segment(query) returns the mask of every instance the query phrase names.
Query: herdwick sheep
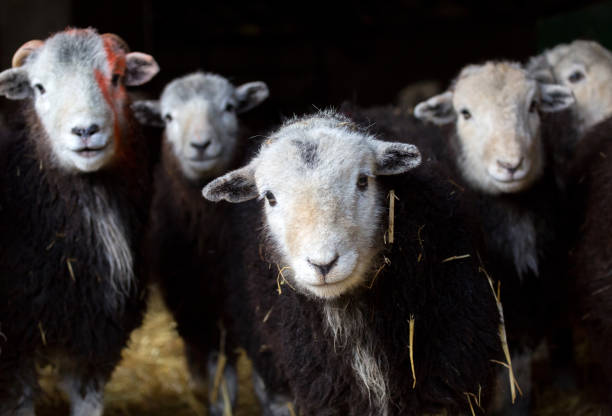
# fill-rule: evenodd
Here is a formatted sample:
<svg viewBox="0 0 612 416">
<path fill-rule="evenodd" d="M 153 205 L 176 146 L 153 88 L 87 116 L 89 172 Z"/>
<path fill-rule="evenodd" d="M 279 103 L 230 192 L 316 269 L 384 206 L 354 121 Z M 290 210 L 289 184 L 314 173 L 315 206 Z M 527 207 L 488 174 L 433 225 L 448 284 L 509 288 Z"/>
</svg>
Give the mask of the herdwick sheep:
<svg viewBox="0 0 612 416">
<path fill-rule="evenodd" d="M 574 111 L 576 116 L 575 125 L 579 135 L 582 135 L 593 126 L 604 120 L 612 115 L 612 90 L 609 86 L 612 82 L 612 53 L 598 43 L 593 41 L 577 40 L 569 44 L 561 44 L 530 59 L 527 67 L 536 79 L 548 83 L 558 83 L 571 89 L 575 97 L 576 103 Z"/>
<path fill-rule="evenodd" d="M 249 352 L 258 375 L 255 386 L 266 415 L 289 415 L 288 402 L 294 401 L 300 415 L 414 415 L 446 409 L 454 414 L 480 411 L 473 398 L 480 397 L 484 407 L 496 359 L 500 359 L 501 347 L 498 335 L 499 313 L 487 278 L 480 272 L 473 222 L 461 194 L 440 175 L 433 162 L 420 168 L 421 155 L 412 144 L 380 141 L 348 119 L 328 110 L 314 115 L 289 120 L 265 142 L 250 163 L 209 183 L 202 191 L 207 200 L 237 202 L 232 211 L 231 255 L 225 271 L 230 287 L 227 313 L 232 319 L 231 329 Z M 390 222 L 390 202 L 393 197 L 394 208 Z"/>
<path fill-rule="evenodd" d="M 573 97 L 569 88 L 559 85 L 537 83 L 517 64 L 506 62 L 489 62 L 482 65 L 470 65 L 463 69 L 449 90 L 418 105 L 415 109 L 415 116 L 442 126 L 446 132 L 449 160 L 462 180 L 467 192 L 472 192 L 477 201 L 491 273 L 495 279 L 501 282 L 501 296 L 505 311 L 509 341 L 516 363 L 524 362 L 527 367 L 518 369 L 519 382 L 525 394 L 521 405 L 514 410 L 525 413 L 529 404 L 530 362 L 527 357 L 544 335 L 570 340 L 569 334 L 558 333 L 557 328 L 566 325 L 563 297 L 566 291 L 565 267 L 566 249 L 562 232 L 564 197 L 557 187 L 555 175 L 551 172 L 547 138 L 543 137 L 541 113 L 561 111 L 573 104 Z M 553 352 L 558 360 L 570 360 L 562 348 Z M 560 347 L 571 347 L 564 340 Z"/>
<path fill-rule="evenodd" d="M 176 321 L 178 331 L 185 341 L 186 353 L 194 387 L 199 391 L 205 390 L 206 371 L 208 366 L 211 386 L 215 375 L 220 343 L 218 323 L 225 290 L 224 251 L 219 248 L 227 246 L 228 214 L 222 207 L 202 200 L 201 189 L 203 185 L 233 167 L 240 158 L 244 133 L 240 134 L 237 115 L 247 111 L 261 103 L 270 94 L 264 82 L 251 82 L 236 87 L 219 75 L 197 72 L 174 80 L 166 86 L 159 100 L 135 102 L 132 106 L 137 117 L 143 124 L 164 127 L 162 159 L 155 172 L 154 193 L 150 216 L 150 228 L 147 234 L 148 257 L 156 280 L 160 285 L 164 298 Z M 237 381 L 232 359 L 225 367 L 224 377 L 233 403 L 236 399 Z M 212 414 L 224 414 L 222 397 L 217 395 L 218 400 L 210 405 Z M 229 356 L 233 358 L 233 352 L 228 349 Z"/>
<path fill-rule="evenodd" d="M 146 148 L 138 134 L 138 123 L 132 118 L 125 86 L 145 84 L 159 69 L 152 56 L 130 51 L 124 41 L 114 34 L 98 34 L 94 29 L 67 29 L 43 41 L 35 40 L 25 43 L 13 56 L 13 68 L 0 72 L 0 94 L 10 99 L 25 100 L 26 129 L 1 143 L 0 204 L 2 211 L 0 222 L 0 366 L 0 415 L 34 415 L 34 400 L 38 392 L 36 366 L 40 361 L 55 363 L 61 377 L 61 387 L 69 397 L 73 416 L 101 415 L 103 410 L 103 388 L 115 366 L 132 330 L 140 324 L 145 305 L 146 292 L 142 257 L 138 249 L 149 207 L 150 172 Z"/>
</svg>

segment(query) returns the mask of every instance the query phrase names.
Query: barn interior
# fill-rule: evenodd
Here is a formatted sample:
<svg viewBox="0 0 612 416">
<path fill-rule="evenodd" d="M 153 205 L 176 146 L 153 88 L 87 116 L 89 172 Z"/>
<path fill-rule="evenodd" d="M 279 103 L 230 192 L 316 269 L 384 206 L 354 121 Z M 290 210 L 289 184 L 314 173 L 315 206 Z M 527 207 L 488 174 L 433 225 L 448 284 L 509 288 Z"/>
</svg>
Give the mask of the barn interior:
<svg viewBox="0 0 612 416">
<path fill-rule="evenodd" d="M 152 82 L 132 90 L 136 97 L 156 98 L 166 83 L 178 76 L 197 70 L 222 74 L 236 84 L 257 80 L 266 81 L 272 93 L 266 102 L 244 116 L 244 122 L 252 130 L 263 133 L 275 127 L 283 118 L 353 101 L 361 105 L 398 104 L 408 112 L 417 101 L 444 90 L 463 65 L 493 59 L 507 59 L 522 62 L 546 48 L 579 38 L 595 40 L 612 50 L 612 1 L 590 1 L 544 0 L 536 2 L 500 0 L 494 2 L 435 0 L 411 0 L 380 2 L 306 2 L 284 3 L 260 1 L 189 2 L 150 0 L 111 0 L 92 2 L 69 0 L 1 0 L 0 5 L 0 61 L 3 69 L 9 68 L 13 52 L 29 39 L 41 39 L 66 27 L 95 27 L 101 32 L 116 32 L 135 50 L 151 53 L 162 69 Z M 206 415 L 206 405 L 191 392 L 181 341 L 157 291 L 153 287 L 149 309 L 143 327 L 135 332 L 122 360 L 106 390 L 106 415 Z M 585 334 L 578 330 L 575 335 L 578 366 L 576 385 L 568 390 L 533 386 L 537 415 L 597 415 L 610 413 L 596 386 L 597 363 L 591 361 L 584 342 Z M 41 368 L 45 394 L 38 407 L 42 415 L 65 414 L 68 408 L 64 397 L 53 387 L 53 368 Z M 259 415 L 250 380 L 248 359 L 243 358 L 240 366 L 241 392 L 236 415 Z M 0 123 L 19 124 L 16 103 L 2 98 L 0 102 Z"/>
</svg>

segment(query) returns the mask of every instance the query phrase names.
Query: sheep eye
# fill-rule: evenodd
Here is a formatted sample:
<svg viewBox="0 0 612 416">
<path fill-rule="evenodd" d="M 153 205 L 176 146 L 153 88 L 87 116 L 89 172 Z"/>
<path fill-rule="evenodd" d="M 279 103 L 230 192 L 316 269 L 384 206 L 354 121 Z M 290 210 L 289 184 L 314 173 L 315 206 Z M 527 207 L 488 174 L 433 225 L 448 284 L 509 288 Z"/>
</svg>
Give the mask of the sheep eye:
<svg viewBox="0 0 612 416">
<path fill-rule="evenodd" d="M 472 116 L 470 112 L 466 109 L 462 109 L 460 112 L 464 119 L 467 120 L 471 118 Z"/>
<path fill-rule="evenodd" d="M 38 83 L 33 86 L 38 90 L 41 95 L 45 93 L 46 91 L 42 84 Z"/>
<path fill-rule="evenodd" d="M 534 100 L 533 100 L 530 105 L 529 110 L 530 113 L 532 113 L 536 111 L 537 107 L 537 102 Z"/>
<path fill-rule="evenodd" d="M 171 122 L 173 119 L 173 118 L 170 113 L 168 113 L 164 116 L 164 120 L 167 122 Z"/>
<path fill-rule="evenodd" d="M 225 107 L 225 111 L 228 112 L 234 112 L 235 110 L 235 106 L 231 103 L 227 103 Z"/>
<path fill-rule="evenodd" d="M 357 181 L 357 186 L 360 191 L 364 191 L 367 189 L 368 185 L 368 176 L 364 174 L 360 174 Z"/>
<path fill-rule="evenodd" d="M 276 199 L 273 193 L 269 191 L 266 191 L 265 196 L 270 206 L 275 206 L 277 203 Z"/>
<path fill-rule="evenodd" d="M 112 79 L 111 77 L 111 82 L 114 87 L 118 86 L 120 79 L 121 75 L 119 74 L 113 74 Z"/>
<path fill-rule="evenodd" d="M 568 78 L 568 80 L 572 83 L 576 83 L 580 81 L 584 78 L 584 74 L 580 71 L 574 71 Z"/>
</svg>

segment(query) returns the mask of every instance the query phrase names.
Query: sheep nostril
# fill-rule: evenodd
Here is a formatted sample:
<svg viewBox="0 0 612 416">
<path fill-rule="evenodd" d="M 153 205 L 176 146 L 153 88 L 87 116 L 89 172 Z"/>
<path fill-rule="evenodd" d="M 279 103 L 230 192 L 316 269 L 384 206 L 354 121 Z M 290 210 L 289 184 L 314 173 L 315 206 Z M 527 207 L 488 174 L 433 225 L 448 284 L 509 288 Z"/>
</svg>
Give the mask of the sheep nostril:
<svg viewBox="0 0 612 416">
<path fill-rule="evenodd" d="M 333 260 L 332 260 L 326 264 L 319 264 L 315 263 L 308 259 L 308 263 L 318 270 L 322 277 L 325 277 L 336 264 L 338 260 L 339 256 L 340 255 L 336 255 Z"/>
<path fill-rule="evenodd" d="M 82 138 L 86 138 L 94 134 L 100 130 L 100 129 L 99 125 L 95 124 L 93 124 L 87 128 L 81 127 L 75 127 L 71 129 L 71 133 L 77 136 Z"/>
<path fill-rule="evenodd" d="M 90 136 L 98 132 L 100 129 L 99 125 L 95 124 L 92 124 L 85 132 L 87 136 Z"/>
<path fill-rule="evenodd" d="M 194 148 L 199 151 L 203 151 L 207 149 L 207 148 L 211 143 L 210 139 L 209 141 L 208 141 L 201 143 L 191 142 L 190 145 Z"/>
<path fill-rule="evenodd" d="M 521 157 L 518 162 L 514 163 L 510 162 L 506 162 L 501 160 L 497 160 L 497 162 L 498 166 L 512 173 L 516 172 L 521 166 L 523 162 L 524 158 Z"/>
</svg>

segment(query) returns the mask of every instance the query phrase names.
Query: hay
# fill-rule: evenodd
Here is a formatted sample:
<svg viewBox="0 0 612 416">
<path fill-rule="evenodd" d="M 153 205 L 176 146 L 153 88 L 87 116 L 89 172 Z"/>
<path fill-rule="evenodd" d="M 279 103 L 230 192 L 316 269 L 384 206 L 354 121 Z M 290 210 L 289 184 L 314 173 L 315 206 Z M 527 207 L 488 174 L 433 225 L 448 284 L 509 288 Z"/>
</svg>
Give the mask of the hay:
<svg viewBox="0 0 612 416">
<path fill-rule="evenodd" d="M 75 275 L 72 266 L 72 262 L 76 259 L 68 258 L 67 257 L 66 262 L 70 276 L 73 281 L 76 281 Z"/>
<path fill-rule="evenodd" d="M 417 380 L 416 379 L 416 374 L 415 370 L 413 353 L 414 351 L 413 345 L 414 337 L 414 330 L 415 320 L 414 315 L 411 315 L 409 321 L 409 355 L 413 379 L 413 383 L 412 388 L 415 389 Z"/>
<path fill-rule="evenodd" d="M 467 254 L 463 255 L 458 255 L 449 257 L 441 261 L 443 262 L 440 263 L 444 263 L 457 260 L 463 259 L 471 257 L 471 255 L 470 254 Z"/>
<path fill-rule="evenodd" d="M 417 263 L 418 263 L 422 260 L 424 253 L 424 243 L 421 237 L 421 233 L 424 227 L 425 227 L 425 223 L 418 228 L 417 233 L 417 239 L 421 250 L 417 257 Z"/>
<path fill-rule="evenodd" d="M 389 200 L 389 219 L 388 230 L 387 234 L 388 238 L 387 239 L 389 244 L 394 244 L 394 217 L 395 199 L 400 200 L 395 194 L 395 190 L 391 189 L 388 196 Z"/>
<path fill-rule="evenodd" d="M 42 323 L 40 320 L 38 323 L 38 327 L 41 337 L 41 339 L 43 346 L 46 346 L 47 344 L 46 334 L 42 325 Z"/>
<path fill-rule="evenodd" d="M 503 351 L 507 362 L 503 362 L 496 360 L 490 360 L 493 362 L 501 365 L 507 368 L 508 372 L 510 387 L 512 404 L 514 404 L 516 400 L 516 390 L 522 397 L 522 392 L 517 380 L 516 380 L 512 366 L 511 357 L 507 341 L 503 308 L 500 297 L 500 286 L 498 283 L 498 289 L 496 293 L 492 279 L 484 267 L 482 261 L 478 271 L 483 273 L 487 279 L 495 299 L 499 314 L 500 321 L 498 330 L 498 334 L 501 342 Z"/>
<path fill-rule="evenodd" d="M 280 296 L 282 294 L 282 290 L 281 285 L 287 284 L 291 289 L 295 291 L 295 288 L 288 282 L 283 273 L 285 270 L 289 270 L 290 268 L 289 266 L 285 266 L 281 268 L 277 263 L 276 266 L 278 271 L 277 278 L 277 292 Z"/>
<path fill-rule="evenodd" d="M 386 266 L 391 264 L 391 263 L 390 259 L 385 256 L 383 256 L 383 263 L 376 271 L 369 285 L 365 286 L 369 289 L 373 289 L 372 288 L 379 275 Z"/>
</svg>

